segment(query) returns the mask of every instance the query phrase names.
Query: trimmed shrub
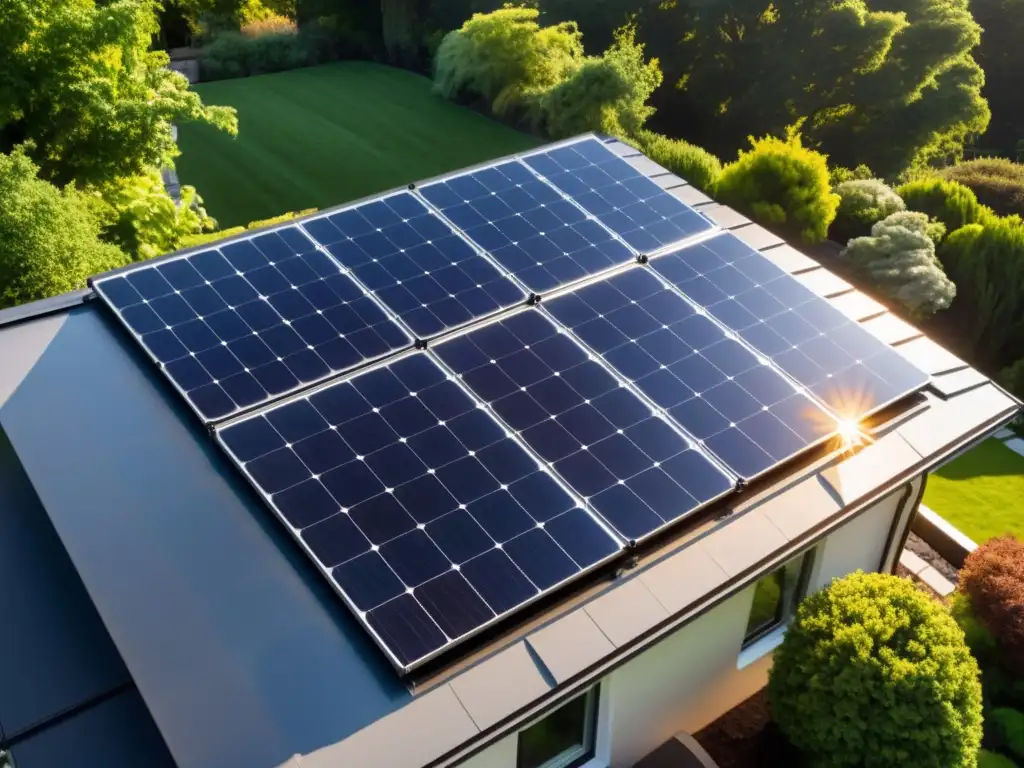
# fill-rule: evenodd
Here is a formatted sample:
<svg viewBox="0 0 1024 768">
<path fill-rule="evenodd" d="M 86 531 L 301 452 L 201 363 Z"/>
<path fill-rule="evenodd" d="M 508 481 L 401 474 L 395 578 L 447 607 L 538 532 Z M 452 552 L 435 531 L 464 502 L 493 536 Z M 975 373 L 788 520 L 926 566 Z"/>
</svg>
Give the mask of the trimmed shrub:
<svg viewBox="0 0 1024 768">
<path fill-rule="evenodd" d="M 225 32 L 217 36 L 213 43 L 206 48 L 201 62 L 204 78 L 208 80 L 228 79 L 284 71 L 305 66 L 310 63 L 308 52 L 304 39 L 293 31 L 269 33 L 251 37 L 238 32 Z"/>
<path fill-rule="evenodd" d="M 842 253 L 882 294 L 901 305 L 913 317 L 925 317 L 950 306 L 956 293 L 956 286 L 947 278 L 935 254 L 935 244 L 929 234 L 929 223 L 926 214 L 912 212 L 897 212 L 872 226 L 871 236 L 854 238 Z"/>
<path fill-rule="evenodd" d="M 868 234 L 874 224 L 894 213 L 905 210 L 904 200 L 882 181 L 878 179 L 847 180 L 834 187 L 834 192 L 839 195 L 840 201 L 836 216 L 831 228 L 832 239 L 843 241 Z"/>
<path fill-rule="evenodd" d="M 510 116 L 527 110 L 529 98 L 561 83 L 579 67 L 584 58 L 581 34 L 573 21 L 542 28 L 538 22 L 539 11 L 534 8 L 506 7 L 490 13 L 476 13 L 458 29 L 445 35 L 437 51 L 434 87 L 437 93 L 451 100 L 485 101 L 493 112 L 500 116 Z"/>
<path fill-rule="evenodd" d="M 861 164 L 852 170 L 848 168 L 840 166 L 830 169 L 830 184 L 834 187 L 840 184 L 849 181 L 873 179 L 877 177 L 867 165 Z"/>
<path fill-rule="evenodd" d="M 805 598 L 775 655 L 768 688 L 773 717 L 787 737 L 816 764 L 842 768 L 975 768 L 982 732 L 981 690 L 978 668 L 964 640 L 964 635 L 944 607 L 916 588 L 910 581 L 889 575 L 857 573 L 833 582 L 829 587 Z"/>
<path fill-rule="evenodd" d="M 802 146 L 799 136 L 794 134 L 784 140 L 772 137 L 761 139 L 750 138 L 752 150 L 741 151 L 737 160 L 723 168 L 716 190 L 717 197 L 724 204 L 733 206 L 761 223 L 784 231 L 798 233 L 806 243 L 817 243 L 825 239 L 839 204 L 839 196 L 831 192 L 826 157 Z"/>
<path fill-rule="evenodd" d="M 194 235 L 190 235 L 183 238 L 179 244 L 181 249 L 196 247 L 228 238 L 246 231 L 245 226 L 237 226 L 228 229 Z"/>
<path fill-rule="evenodd" d="M 93 201 L 70 186 L 63 191 L 37 177 L 38 167 L 19 149 L 9 155 L 0 153 L 0 309 L 82 288 L 88 277 L 128 263 L 129 259 L 119 248 L 99 240 L 101 222 Z"/>
<path fill-rule="evenodd" d="M 713 194 L 722 169 L 720 160 L 713 154 L 682 139 L 673 139 L 654 132 L 642 130 L 630 141 L 652 160 L 668 169 L 705 193 Z"/>
<path fill-rule="evenodd" d="M 1024 758 L 1024 712 L 1009 708 L 997 708 L 989 712 L 987 717 L 996 733 L 1000 743 L 1008 753 L 1018 758 Z"/>
<path fill-rule="evenodd" d="M 963 162 L 942 170 L 941 174 L 944 178 L 961 183 L 972 190 L 980 203 L 992 209 L 999 215 L 1024 215 L 1024 164 L 1017 163 L 1001 158 L 986 158 Z"/>
<path fill-rule="evenodd" d="M 287 212 L 274 217 L 255 221 L 248 223 L 245 227 L 246 230 L 252 230 L 271 226 L 287 222 L 316 212 L 317 208 L 311 208 L 298 211 Z"/>
<path fill-rule="evenodd" d="M 271 13 L 270 15 L 254 20 L 249 21 L 241 26 L 240 31 L 243 36 L 253 38 L 269 34 L 290 34 L 294 35 L 298 33 L 298 28 L 295 22 L 289 18 Z"/>
<path fill-rule="evenodd" d="M 991 539 L 980 546 L 967 557 L 959 575 L 958 589 L 969 598 L 972 613 L 994 637 L 1001 656 L 1007 667 L 1019 675 L 1024 675 L 1024 543 L 1009 535 Z"/>
<path fill-rule="evenodd" d="M 909 210 L 918 211 L 944 224 L 949 233 L 969 224 L 982 223 L 993 214 L 979 203 L 973 191 L 959 183 L 936 177 L 930 177 L 909 182 L 899 187 L 896 191 L 903 199 Z"/>
<path fill-rule="evenodd" d="M 1024 222 L 1016 217 L 990 219 L 984 226 L 977 224 L 968 225 L 948 235 L 939 248 L 938 255 L 947 275 L 957 285 L 957 298 L 951 309 L 961 330 L 965 346 L 974 350 L 978 363 L 999 365 L 1021 356 L 1020 346 L 1024 340 Z"/>
</svg>

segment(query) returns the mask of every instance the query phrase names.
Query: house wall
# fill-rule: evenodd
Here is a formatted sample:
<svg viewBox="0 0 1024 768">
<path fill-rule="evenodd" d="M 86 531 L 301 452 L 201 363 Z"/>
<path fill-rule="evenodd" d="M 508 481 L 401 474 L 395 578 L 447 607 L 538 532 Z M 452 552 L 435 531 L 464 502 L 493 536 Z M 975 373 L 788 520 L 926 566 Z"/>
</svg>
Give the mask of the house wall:
<svg viewBox="0 0 1024 768">
<path fill-rule="evenodd" d="M 696 732 L 764 686 L 771 663 L 771 650 L 755 660 L 739 658 L 754 591 L 753 584 L 622 666 L 602 680 L 598 730 L 597 756 L 592 765 L 627 768 L 678 731 Z M 808 589 L 817 590 L 835 578 L 858 570 L 878 571 L 903 492 L 899 489 L 817 544 Z M 516 735 L 510 735 L 464 763 L 467 768 L 516 768 Z"/>
</svg>

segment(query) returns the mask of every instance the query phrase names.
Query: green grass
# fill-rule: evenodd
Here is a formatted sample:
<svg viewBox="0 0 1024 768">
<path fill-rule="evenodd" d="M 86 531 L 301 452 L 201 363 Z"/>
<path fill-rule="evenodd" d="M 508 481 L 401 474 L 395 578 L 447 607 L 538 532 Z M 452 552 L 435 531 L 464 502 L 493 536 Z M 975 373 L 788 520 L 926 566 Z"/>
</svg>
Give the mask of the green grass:
<svg viewBox="0 0 1024 768">
<path fill-rule="evenodd" d="M 943 467 L 929 477 L 924 498 L 925 504 L 976 542 L 981 543 L 992 537 L 1009 532 L 1024 540 L 1024 458 L 995 439 L 990 439 Z"/>
<path fill-rule="evenodd" d="M 182 183 L 195 186 L 222 229 L 305 207 L 324 208 L 534 146 L 538 140 L 432 94 L 430 79 L 405 71 L 365 62 L 346 62 L 257 77 L 200 84 L 196 88 L 207 104 L 230 105 L 239 110 L 239 136 L 234 140 L 205 125 L 187 124 L 180 127 L 179 142 L 182 153 L 176 164 Z"/>
</svg>

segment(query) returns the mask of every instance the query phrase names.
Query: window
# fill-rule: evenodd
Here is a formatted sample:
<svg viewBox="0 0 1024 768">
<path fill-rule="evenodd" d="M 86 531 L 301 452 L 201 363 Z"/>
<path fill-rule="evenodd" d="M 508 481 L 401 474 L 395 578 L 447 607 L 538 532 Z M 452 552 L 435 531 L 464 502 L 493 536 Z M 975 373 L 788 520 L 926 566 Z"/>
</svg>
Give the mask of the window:
<svg viewBox="0 0 1024 768">
<path fill-rule="evenodd" d="M 583 764 L 594 756 L 595 738 L 598 704 L 598 688 L 595 687 L 555 711 L 540 721 L 519 733 L 517 768 L 574 768 Z"/>
<path fill-rule="evenodd" d="M 750 645 L 786 623 L 792 615 L 796 604 L 805 592 L 812 562 L 812 552 L 807 552 L 791 561 L 777 570 L 762 577 L 755 586 L 754 597 L 746 629 L 744 647 Z"/>
</svg>

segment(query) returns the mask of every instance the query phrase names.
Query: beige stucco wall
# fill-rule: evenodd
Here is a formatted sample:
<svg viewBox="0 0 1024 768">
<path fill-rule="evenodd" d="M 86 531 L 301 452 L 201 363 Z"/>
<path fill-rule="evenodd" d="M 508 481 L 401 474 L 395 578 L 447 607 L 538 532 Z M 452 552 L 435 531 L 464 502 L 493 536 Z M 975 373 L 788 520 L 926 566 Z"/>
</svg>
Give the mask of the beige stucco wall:
<svg viewBox="0 0 1024 768">
<path fill-rule="evenodd" d="M 678 731 L 695 732 L 760 689 L 765 684 L 771 660 L 770 653 L 740 668 L 737 664 L 754 591 L 753 584 L 608 675 L 602 682 L 596 766 L 628 767 Z M 902 489 L 885 498 L 818 544 L 810 580 L 810 589 L 822 588 L 834 578 L 860 569 L 877 571 L 902 494 Z M 514 768 L 516 763 L 516 738 L 513 734 L 463 764 L 471 768 Z"/>
</svg>

